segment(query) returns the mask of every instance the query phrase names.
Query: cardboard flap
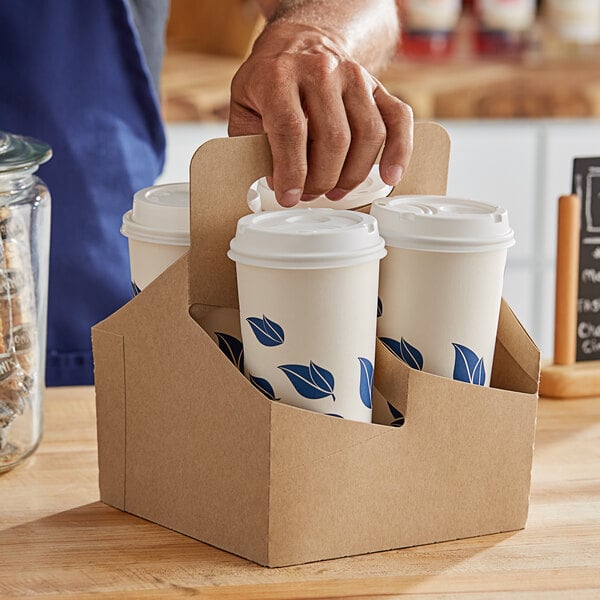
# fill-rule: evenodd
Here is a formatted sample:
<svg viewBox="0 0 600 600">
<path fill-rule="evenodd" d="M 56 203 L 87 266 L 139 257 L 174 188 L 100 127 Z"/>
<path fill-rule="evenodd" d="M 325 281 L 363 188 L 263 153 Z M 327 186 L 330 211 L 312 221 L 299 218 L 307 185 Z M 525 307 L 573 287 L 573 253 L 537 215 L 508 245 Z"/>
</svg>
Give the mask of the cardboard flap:
<svg viewBox="0 0 600 600">
<path fill-rule="evenodd" d="M 539 385 L 540 363 L 540 352 L 519 321 L 506 301 L 502 299 L 490 386 L 492 388 L 528 394 L 537 394 Z M 416 372 L 396 357 L 377 339 L 375 365 L 376 363 L 374 385 L 386 401 L 406 416 L 408 411 L 407 400 L 409 393 L 409 377 Z M 447 385 L 456 385 L 453 381 Z"/>
<path fill-rule="evenodd" d="M 272 171 L 272 159 L 266 135 L 212 139 L 200 147 L 193 156 L 190 168 L 190 217 L 191 243 L 189 267 L 189 287 L 188 292 L 189 304 L 197 303 L 212 306 L 234 308 L 238 307 L 234 264 L 226 255 L 239 218 L 250 212 L 247 203 L 247 192 L 253 182 Z"/>
<path fill-rule="evenodd" d="M 392 195 L 446 195 L 450 150 L 450 138 L 448 133 L 440 124 L 432 122 L 415 123 L 414 136 L 414 147 L 409 166 L 402 180 L 392 191 Z"/>
<path fill-rule="evenodd" d="M 124 337 L 104 330 L 97 325 L 92 331 L 93 348 L 95 357 L 102 356 L 104 360 L 95 360 L 95 383 L 98 447 L 99 481 L 100 494 L 103 501 L 124 510 L 125 506 L 125 456 L 126 434 L 125 425 L 126 417 Z"/>
<path fill-rule="evenodd" d="M 532 394 L 538 394 L 540 373 L 540 352 L 523 327 L 505 300 L 502 300 L 491 381 L 491 386 L 496 388 Z"/>
<path fill-rule="evenodd" d="M 406 414 L 406 408 L 408 392 L 408 383 L 410 372 L 410 367 L 394 356 L 390 350 L 377 338 L 376 347 L 374 382 L 374 386 L 383 396 L 385 400 L 404 415 Z"/>
<path fill-rule="evenodd" d="M 266 135 L 258 135 L 210 140 L 200 147 L 193 156 L 190 169 L 191 212 L 190 216 L 191 240 L 188 299 L 190 305 L 197 304 L 237 309 L 238 304 L 235 271 L 235 264 L 226 255 L 239 218 L 250 212 L 247 203 L 247 192 L 253 182 L 272 172 L 272 158 Z M 414 149 L 410 164 L 401 183 L 393 189 L 395 194 L 445 194 L 450 146 L 449 136 L 443 127 L 434 123 L 417 123 L 414 132 Z"/>
</svg>

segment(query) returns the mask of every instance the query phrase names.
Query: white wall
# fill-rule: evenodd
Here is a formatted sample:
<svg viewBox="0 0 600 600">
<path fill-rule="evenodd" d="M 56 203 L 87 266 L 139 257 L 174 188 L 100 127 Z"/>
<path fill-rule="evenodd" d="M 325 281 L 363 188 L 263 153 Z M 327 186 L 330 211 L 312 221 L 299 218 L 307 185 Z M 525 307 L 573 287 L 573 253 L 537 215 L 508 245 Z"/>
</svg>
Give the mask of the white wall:
<svg viewBox="0 0 600 600">
<path fill-rule="evenodd" d="M 600 156 L 600 121 L 581 120 L 565 121 L 452 121 L 444 123 L 451 135 L 452 147 L 448 187 L 448 194 L 476 199 L 507 207 L 518 243 L 510 250 L 505 281 L 505 296 L 544 354 L 550 358 L 552 351 L 553 325 L 555 240 L 557 200 L 560 195 L 570 193 L 572 160 L 575 156 Z M 190 159 L 196 148 L 208 139 L 227 136 L 226 123 L 192 123 L 167 125 L 168 150 L 165 171 L 157 183 L 164 183 L 187 180 Z"/>
</svg>

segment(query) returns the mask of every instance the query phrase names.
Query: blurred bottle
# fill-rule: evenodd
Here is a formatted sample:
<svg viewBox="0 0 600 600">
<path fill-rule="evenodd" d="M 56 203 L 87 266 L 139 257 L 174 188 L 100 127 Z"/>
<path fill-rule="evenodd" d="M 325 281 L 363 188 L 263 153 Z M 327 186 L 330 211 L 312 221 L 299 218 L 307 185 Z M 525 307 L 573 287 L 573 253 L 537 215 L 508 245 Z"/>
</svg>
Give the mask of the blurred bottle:
<svg viewBox="0 0 600 600">
<path fill-rule="evenodd" d="M 549 37 L 548 54 L 559 53 L 565 55 L 584 55 L 594 51 L 600 43 L 600 0 L 545 0 L 545 14 Z"/>
<path fill-rule="evenodd" d="M 475 0 L 474 4 L 477 26 L 475 40 L 476 53 L 486 55 L 516 55 L 526 49 L 530 30 L 535 21 L 536 11 L 536 0 Z"/>
<path fill-rule="evenodd" d="M 454 45 L 454 34 L 461 10 L 461 0 L 404 0 L 402 5 L 403 9 L 401 50 L 407 57 L 420 59 L 449 57 L 452 53 Z"/>
</svg>

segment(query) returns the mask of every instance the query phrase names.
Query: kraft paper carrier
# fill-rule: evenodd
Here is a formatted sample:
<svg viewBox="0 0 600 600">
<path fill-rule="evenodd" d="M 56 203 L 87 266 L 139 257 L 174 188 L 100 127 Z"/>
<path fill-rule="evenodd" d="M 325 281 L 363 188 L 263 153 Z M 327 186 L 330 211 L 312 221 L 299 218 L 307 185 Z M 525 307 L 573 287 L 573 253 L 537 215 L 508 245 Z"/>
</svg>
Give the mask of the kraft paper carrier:
<svg viewBox="0 0 600 600">
<path fill-rule="evenodd" d="M 235 265 L 225 256 L 238 219 L 248 212 L 245 196 L 250 185 L 273 168 L 266 136 L 211 140 L 198 149 L 191 162 L 191 250 L 130 302 L 93 328 L 101 501 L 266 566 L 282 566 L 524 528 L 527 517 L 539 377 L 539 352 L 505 302 L 502 307 L 490 389 L 458 382 L 410 369 L 378 342 L 375 367 L 375 397 L 383 398 L 406 417 L 402 427 L 354 422 L 326 416 L 266 399 L 237 369 L 196 321 L 216 307 L 237 308 Z M 395 194 L 445 194 L 449 150 L 449 137 L 440 125 L 425 123 L 415 126 L 415 151 L 403 182 L 394 189 Z"/>
</svg>

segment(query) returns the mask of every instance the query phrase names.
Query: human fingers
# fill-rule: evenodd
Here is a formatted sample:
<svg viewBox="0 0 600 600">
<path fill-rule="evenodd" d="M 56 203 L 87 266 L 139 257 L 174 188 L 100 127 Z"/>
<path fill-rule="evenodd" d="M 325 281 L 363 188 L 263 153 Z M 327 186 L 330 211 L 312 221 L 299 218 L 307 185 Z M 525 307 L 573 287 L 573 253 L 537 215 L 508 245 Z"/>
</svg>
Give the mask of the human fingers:
<svg viewBox="0 0 600 600">
<path fill-rule="evenodd" d="M 386 138 L 386 128 L 382 117 L 373 97 L 373 84 L 369 74 L 359 66 L 355 66 L 364 73 L 359 73 L 359 78 L 355 77 L 353 84 L 349 86 L 344 95 L 345 108 L 351 132 L 351 142 L 345 162 L 335 187 L 326 196 L 334 201 L 342 198 L 366 179 Z"/>
<path fill-rule="evenodd" d="M 268 179 L 280 205 L 290 207 L 296 205 L 302 196 L 307 168 L 306 146 L 307 134 L 306 118 L 299 98 L 297 85 L 293 82 L 278 76 L 287 74 L 284 68 L 278 73 L 274 72 L 270 86 L 247 86 L 245 90 L 240 88 L 235 79 L 232 85 L 232 98 L 229 131 L 230 135 L 243 135 L 262 132 L 267 134 L 273 158 L 273 174 Z M 246 96 L 251 88 L 251 99 Z"/>
<path fill-rule="evenodd" d="M 300 200 L 304 189 L 307 170 L 306 146 L 307 142 L 307 128 L 306 119 L 298 96 L 291 94 L 287 98 L 280 96 L 273 98 L 263 106 L 261 111 L 264 130 L 268 137 L 273 159 L 273 173 L 272 182 L 278 203 L 286 208 L 296 205 Z"/>
<path fill-rule="evenodd" d="M 240 136 L 264 133 L 261 117 L 252 110 L 232 98 L 230 102 L 228 129 L 228 136 Z"/>
<path fill-rule="evenodd" d="M 238 102 L 232 97 L 230 103 L 228 129 L 228 136 L 240 136 L 258 134 L 264 133 L 262 121 L 262 118 L 252 110 L 244 106 Z M 273 190 L 273 178 L 271 174 L 267 174 L 266 178 L 268 186 Z"/>
<path fill-rule="evenodd" d="M 304 104 L 308 119 L 308 137 L 309 141 L 308 168 L 304 190 L 304 199 L 310 200 L 314 197 L 327 193 L 335 187 L 338 181 L 344 165 L 351 140 L 351 133 L 341 93 L 334 80 L 331 85 L 316 85 L 307 90 L 303 88 Z"/>
<path fill-rule="evenodd" d="M 380 174 L 384 182 L 390 185 L 396 185 L 401 179 L 408 166 L 413 147 L 413 133 L 414 121 L 411 107 L 397 98 L 389 94 L 382 86 L 378 86 L 374 93 L 374 98 L 386 128 L 386 139 L 380 162 Z"/>
</svg>

